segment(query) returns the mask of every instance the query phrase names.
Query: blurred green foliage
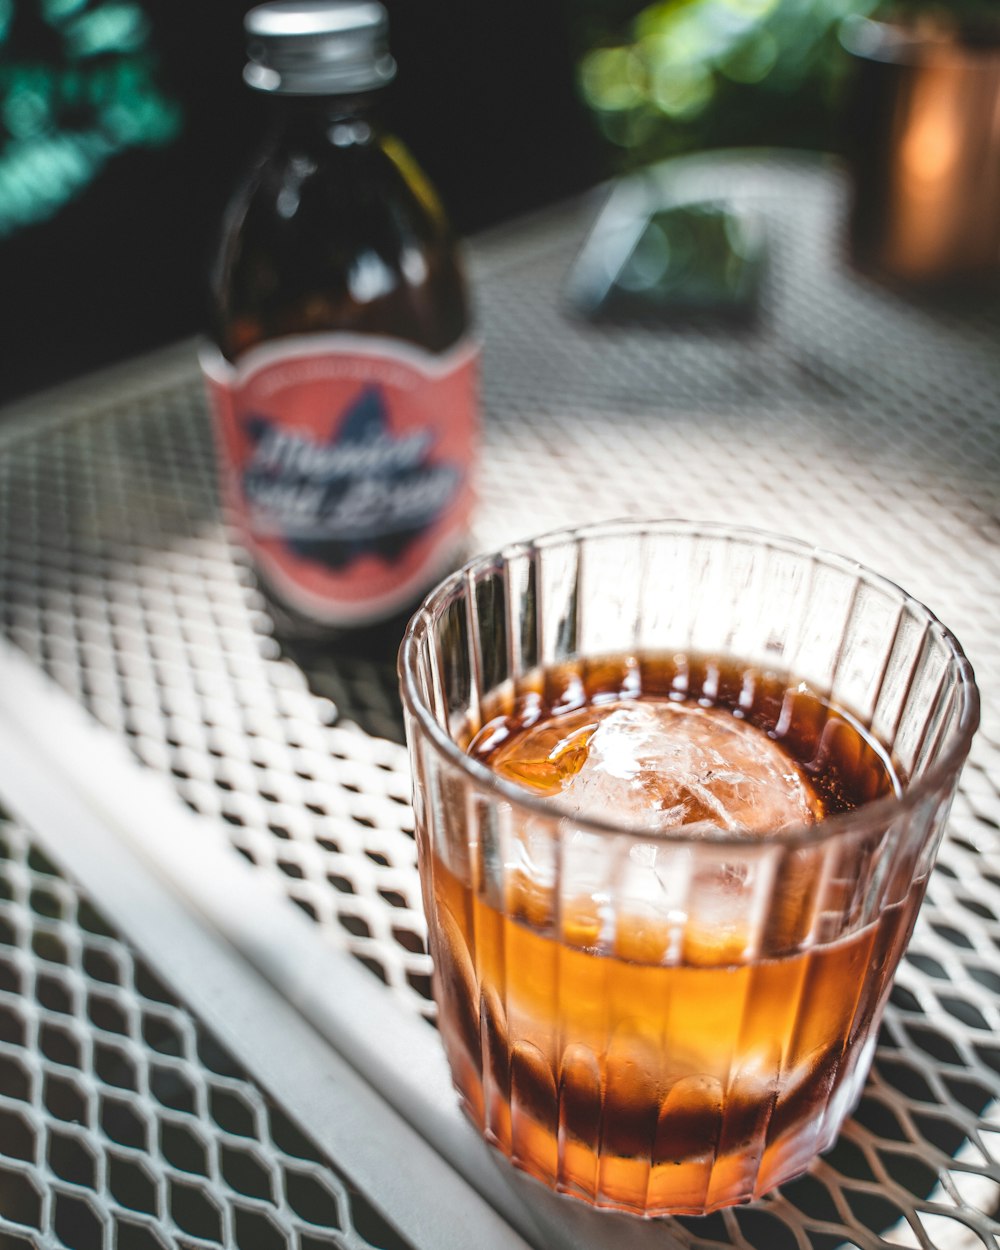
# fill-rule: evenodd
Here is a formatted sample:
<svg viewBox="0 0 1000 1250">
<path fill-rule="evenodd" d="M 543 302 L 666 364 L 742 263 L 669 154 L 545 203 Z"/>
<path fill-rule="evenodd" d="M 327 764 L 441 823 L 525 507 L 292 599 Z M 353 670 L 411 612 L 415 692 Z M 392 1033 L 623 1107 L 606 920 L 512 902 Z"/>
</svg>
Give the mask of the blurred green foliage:
<svg viewBox="0 0 1000 1250">
<path fill-rule="evenodd" d="M 623 18 L 621 1 L 610 0 L 604 8 L 607 26 L 600 31 L 600 3 L 590 0 L 587 23 L 592 48 L 581 59 L 579 74 L 581 92 L 605 136 L 619 148 L 627 166 L 683 152 L 712 147 L 770 144 L 826 149 L 838 147 L 838 104 L 847 63 L 836 36 L 845 17 L 872 14 L 879 0 L 661 0 Z"/>
<path fill-rule="evenodd" d="M 110 158 L 129 148 L 167 144 L 181 132 L 181 114 L 178 105 L 164 96 L 156 82 L 156 66 L 148 20 L 140 5 L 129 0 L 0 0 L 0 239 L 21 227 L 49 218 L 95 179 Z"/>
</svg>

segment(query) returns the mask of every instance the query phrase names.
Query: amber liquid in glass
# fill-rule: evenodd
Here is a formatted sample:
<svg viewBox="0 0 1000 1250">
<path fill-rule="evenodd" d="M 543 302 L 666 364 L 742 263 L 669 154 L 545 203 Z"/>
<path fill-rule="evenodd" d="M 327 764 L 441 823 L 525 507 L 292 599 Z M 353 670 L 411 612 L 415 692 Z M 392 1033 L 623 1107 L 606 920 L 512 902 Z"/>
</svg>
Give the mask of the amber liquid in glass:
<svg viewBox="0 0 1000 1250">
<path fill-rule="evenodd" d="M 825 940 L 816 902 L 821 885 L 830 899 L 829 867 L 819 846 L 782 850 L 773 910 L 761 917 L 758 934 L 699 926 L 694 916 L 631 916 L 623 903 L 609 932 L 605 897 L 567 884 L 540 884 L 515 866 L 504 873 L 502 906 L 489 905 L 474 862 L 467 882 L 434 858 L 428 892 L 440 1027 L 465 1109 L 481 1131 L 519 1166 L 548 1185 L 600 1205 L 646 1214 L 701 1213 L 757 1196 L 806 1168 L 817 1151 L 829 1147 L 840 1109 L 857 1098 L 896 959 L 909 937 L 924 885 L 917 880 L 903 900 L 844 937 Z M 584 662 L 548 671 L 494 699 L 468 748 L 474 757 L 538 793 L 560 795 L 561 775 L 579 771 L 591 728 L 613 709 L 673 705 L 742 723 L 740 732 L 766 736 L 766 753 L 779 752 L 813 819 L 851 809 L 898 789 L 899 782 L 885 753 L 853 719 L 799 685 L 735 664 L 678 656 Z M 693 821 L 707 818 L 696 794 L 689 807 Z"/>
</svg>

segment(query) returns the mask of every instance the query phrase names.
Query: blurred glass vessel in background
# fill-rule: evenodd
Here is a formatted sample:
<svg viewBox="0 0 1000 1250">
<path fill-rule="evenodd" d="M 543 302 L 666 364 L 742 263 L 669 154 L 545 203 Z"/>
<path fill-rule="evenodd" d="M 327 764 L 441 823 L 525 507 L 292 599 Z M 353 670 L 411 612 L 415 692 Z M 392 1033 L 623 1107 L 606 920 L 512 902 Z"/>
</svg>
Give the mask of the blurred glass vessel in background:
<svg viewBox="0 0 1000 1250">
<path fill-rule="evenodd" d="M 925 21 L 875 21 L 859 18 L 844 24 L 841 40 L 853 59 L 854 75 L 847 116 L 852 198 L 848 235 L 852 258 L 862 270 L 910 284 L 995 283 L 1000 275 L 1000 17 L 982 5 L 980 22 L 965 25 L 943 5 L 925 15 Z"/>
</svg>

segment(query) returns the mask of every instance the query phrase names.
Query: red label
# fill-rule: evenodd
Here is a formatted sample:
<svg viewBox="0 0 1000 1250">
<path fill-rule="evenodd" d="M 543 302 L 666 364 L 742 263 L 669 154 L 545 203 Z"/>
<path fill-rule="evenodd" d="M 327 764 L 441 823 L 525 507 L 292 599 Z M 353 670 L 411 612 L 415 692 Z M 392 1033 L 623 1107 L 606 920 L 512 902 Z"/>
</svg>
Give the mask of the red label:
<svg viewBox="0 0 1000 1250">
<path fill-rule="evenodd" d="M 266 579 L 289 605 L 323 623 L 357 623 L 393 614 L 443 573 L 468 525 L 472 502 L 470 475 L 476 446 L 476 349 L 466 343 L 438 356 L 394 340 L 336 334 L 281 339 L 249 350 L 234 367 L 215 352 L 203 352 L 202 364 L 215 410 L 224 499 L 244 542 Z"/>
</svg>

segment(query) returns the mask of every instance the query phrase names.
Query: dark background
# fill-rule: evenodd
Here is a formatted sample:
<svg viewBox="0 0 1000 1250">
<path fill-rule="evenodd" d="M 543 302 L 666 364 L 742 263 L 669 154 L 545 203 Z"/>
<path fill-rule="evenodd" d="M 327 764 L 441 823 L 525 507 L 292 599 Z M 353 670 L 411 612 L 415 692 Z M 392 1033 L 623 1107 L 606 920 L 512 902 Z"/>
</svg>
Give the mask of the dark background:
<svg viewBox="0 0 1000 1250">
<path fill-rule="evenodd" d="M 225 200 L 259 139 L 267 102 L 242 84 L 243 48 L 242 18 L 250 0 L 141 0 L 150 20 L 161 89 L 182 107 L 181 136 L 166 147 L 132 150 L 112 158 L 91 186 L 49 220 L 27 226 L 0 242 L 0 402 L 199 331 L 203 323 L 205 272 Z M 608 157 L 576 89 L 575 67 L 589 30 L 587 3 L 577 0 L 387 0 L 392 46 L 400 72 L 385 101 L 385 122 L 405 140 L 440 191 L 458 229 L 468 234 L 589 185 L 608 171 Z M 15 55 L 52 55 L 45 47 L 36 48 L 37 0 L 15 0 Z M 634 13 L 640 4 L 622 0 L 601 8 Z"/>
</svg>

